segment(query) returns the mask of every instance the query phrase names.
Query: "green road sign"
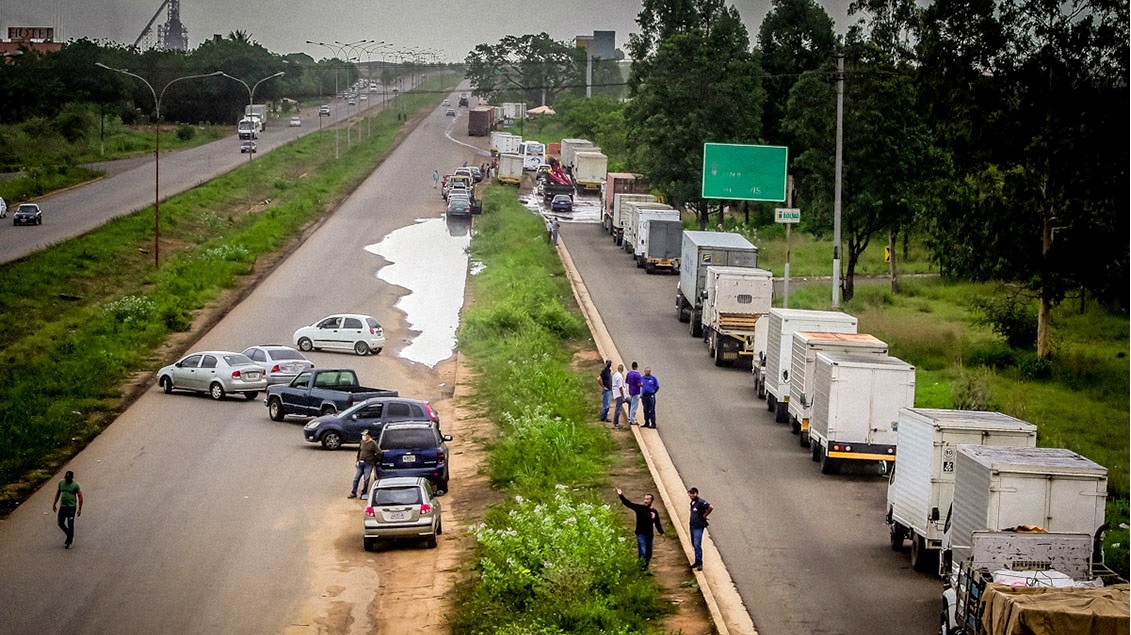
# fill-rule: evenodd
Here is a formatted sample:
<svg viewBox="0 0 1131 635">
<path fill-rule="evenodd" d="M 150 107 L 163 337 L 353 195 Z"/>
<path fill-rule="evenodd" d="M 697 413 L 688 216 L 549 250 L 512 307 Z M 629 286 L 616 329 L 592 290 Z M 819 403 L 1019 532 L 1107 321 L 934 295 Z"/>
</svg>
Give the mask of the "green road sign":
<svg viewBox="0 0 1131 635">
<path fill-rule="evenodd" d="M 763 146 L 731 144 L 705 143 L 703 157 L 702 198 L 780 202 L 786 201 L 786 187 L 788 148 L 781 146 Z"/>
</svg>

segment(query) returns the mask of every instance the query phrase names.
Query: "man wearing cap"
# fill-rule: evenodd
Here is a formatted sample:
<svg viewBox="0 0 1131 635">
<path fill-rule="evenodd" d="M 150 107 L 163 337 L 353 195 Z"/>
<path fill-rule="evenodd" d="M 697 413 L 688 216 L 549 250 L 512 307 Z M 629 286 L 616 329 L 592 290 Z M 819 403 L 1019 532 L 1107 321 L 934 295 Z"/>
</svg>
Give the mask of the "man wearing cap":
<svg viewBox="0 0 1131 635">
<path fill-rule="evenodd" d="M 367 429 L 362 434 L 362 440 L 359 447 L 356 459 L 356 471 L 353 479 L 351 491 L 348 498 L 352 499 L 358 496 L 357 491 L 358 485 L 364 475 L 362 490 L 363 497 L 368 493 L 370 481 L 376 465 L 379 448 Z"/>
</svg>

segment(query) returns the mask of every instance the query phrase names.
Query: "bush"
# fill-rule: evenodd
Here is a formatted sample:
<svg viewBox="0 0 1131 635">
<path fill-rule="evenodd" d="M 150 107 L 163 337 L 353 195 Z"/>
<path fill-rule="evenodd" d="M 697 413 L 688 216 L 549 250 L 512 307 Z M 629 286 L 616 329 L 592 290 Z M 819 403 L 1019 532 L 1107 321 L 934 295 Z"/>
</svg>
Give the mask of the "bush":
<svg viewBox="0 0 1131 635">
<path fill-rule="evenodd" d="M 983 369 L 972 371 L 961 369 L 959 375 L 952 384 L 952 392 L 953 408 L 960 410 L 992 410 L 991 382 L 993 375 L 991 371 Z"/>
<path fill-rule="evenodd" d="M 185 142 L 192 140 L 196 134 L 196 129 L 192 125 L 185 123 L 181 123 L 178 127 L 176 133 L 177 138 L 182 141 Z"/>
<path fill-rule="evenodd" d="M 976 323 L 990 326 L 994 332 L 1005 338 L 1007 344 L 1014 348 L 1032 350 L 1036 343 L 1038 322 L 1036 313 L 1031 304 L 1013 296 L 1009 297 L 977 297 L 972 303 L 973 308 L 983 314 Z"/>
</svg>

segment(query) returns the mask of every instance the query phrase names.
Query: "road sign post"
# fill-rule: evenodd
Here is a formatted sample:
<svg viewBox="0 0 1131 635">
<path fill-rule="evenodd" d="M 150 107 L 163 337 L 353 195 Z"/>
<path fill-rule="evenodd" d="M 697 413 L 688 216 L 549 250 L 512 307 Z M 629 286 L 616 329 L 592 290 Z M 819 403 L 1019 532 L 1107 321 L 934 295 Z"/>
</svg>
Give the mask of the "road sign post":
<svg viewBox="0 0 1131 635">
<path fill-rule="evenodd" d="M 790 237 L 792 224 L 800 223 L 800 208 L 775 208 L 775 222 L 785 224 L 786 228 L 787 249 L 784 270 L 784 289 L 783 308 L 789 308 L 789 302 L 790 260 L 791 256 Z"/>
</svg>

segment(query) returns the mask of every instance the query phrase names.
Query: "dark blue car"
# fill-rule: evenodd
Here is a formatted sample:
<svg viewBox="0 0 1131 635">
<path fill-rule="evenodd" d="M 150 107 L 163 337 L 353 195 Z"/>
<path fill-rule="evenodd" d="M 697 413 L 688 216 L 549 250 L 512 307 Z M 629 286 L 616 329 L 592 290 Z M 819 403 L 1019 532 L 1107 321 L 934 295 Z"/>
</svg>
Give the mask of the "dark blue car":
<svg viewBox="0 0 1131 635">
<path fill-rule="evenodd" d="M 379 449 L 379 461 L 376 475 L 378 479 L 397 477 L 414 477 L 428 479 L 441 492 L 446 492 L 448 488 L 449 472 L 449 451 L 446 442 L 453 438 L 449 435 L 442 435 L 437 425 L 430 423 L 406 422 L 402 423 L 388 423 L 382 429 L 377 442 Z"/>
<path fill-rule="evenodd" d="M 360 443 L 362 432 L 368 430 L 375 439 L 379 437 L 380 430 L 386 423 L 407 421 L 422 422 L 439 428 L 439 414 L 425 401 L 396 397 L 375 397 L 367 400 L 353 406 L 339 414 L 320 416 L 307 423 L 303 430 L 304 437 L 308 442 L 321 444 L 325 449 L 336 450 L 346 443 L 351 444 Z"/>
</svg>

